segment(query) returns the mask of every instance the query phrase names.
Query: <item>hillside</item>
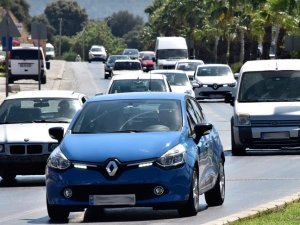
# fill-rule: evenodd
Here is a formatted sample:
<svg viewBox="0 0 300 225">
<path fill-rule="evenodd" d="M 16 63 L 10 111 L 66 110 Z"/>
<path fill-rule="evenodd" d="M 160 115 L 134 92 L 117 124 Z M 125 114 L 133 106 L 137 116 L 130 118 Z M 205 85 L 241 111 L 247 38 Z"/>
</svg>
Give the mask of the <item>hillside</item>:
<svg viewBox="0 0 300 225">
<path fill-rule="evenodd" d="M 123 10 L 127 10 L 132 14 L 140 16 L 146 21 L 148 20 L 147 16 L 144 12 L 145 8 L 152 3 L 152 0 L 76 0 L 83 9 L 84 7 L 90 19 L 103 19 L 111 15 L 116 12 Z M 31 16 L 34 16 L 42 14 L 47 4 L 57 1 L 55 0 L 26 0 L 30 6 L 30 10 L 29 12 Z"/>
</svg>

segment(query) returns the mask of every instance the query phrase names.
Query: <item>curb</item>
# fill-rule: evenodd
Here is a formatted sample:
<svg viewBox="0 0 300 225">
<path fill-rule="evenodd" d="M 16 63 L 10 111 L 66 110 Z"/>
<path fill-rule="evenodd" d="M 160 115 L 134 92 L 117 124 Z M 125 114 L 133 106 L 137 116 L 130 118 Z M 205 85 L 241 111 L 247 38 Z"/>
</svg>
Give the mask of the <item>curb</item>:
<svg viewBox="0 0 300 225">
<path fill-rule="evenodd" d="M 279 210 L 283 208 L 288 204 L 298 202 L 300 201 L 300 192 L 297 193 L 289 196 L 264 204 L 258 206 L 245 211 L 221 218 L 214 221 L 203 224 L 204 225 L 227 225 L 231 224 L 231 223 L 242 219 L 256 217 L 254 216 L 262 215 L 267 212 L 274 212 Z"/>
</svg>

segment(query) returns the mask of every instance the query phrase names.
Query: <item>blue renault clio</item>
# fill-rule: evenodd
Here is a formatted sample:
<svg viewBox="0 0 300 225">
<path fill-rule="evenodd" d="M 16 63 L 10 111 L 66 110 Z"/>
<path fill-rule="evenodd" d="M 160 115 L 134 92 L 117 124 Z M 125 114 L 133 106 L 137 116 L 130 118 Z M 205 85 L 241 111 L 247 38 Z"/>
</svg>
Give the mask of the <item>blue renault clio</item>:
<svg viewBox="0 0 300 225">
<path fill-rule="evenodd" d="M 207 122 L 201 107 L 195 99 L 188 95 L 176 93 L 152 93 L 124 93 L 120 94 L 96 96 L 87 101 L 80 112 L 75 115 L 69 127 L 66 131 L 61 127 L 50 128 L 49 133 L 52 138 L 58 140 L 60 144 L 51 154 L 48 160 L 46 170 L 46 194 L 48 215 L 53 220 L 63 220 L 68 218 L 70 212 L 79 211 L 93 207 L 103 208 L 120 207 L 151 207 L 155 209 L 176 209 L 181 216 L 192 216 L 197 214 L 199 207 L 199 196 L 204 193 L 207 206 L 215 206 L 222 205 L 225 197 L 225 180 L 224 165 L 225 159 L 221 142 L 217 132 L 213 125 Z"/>
</svg>

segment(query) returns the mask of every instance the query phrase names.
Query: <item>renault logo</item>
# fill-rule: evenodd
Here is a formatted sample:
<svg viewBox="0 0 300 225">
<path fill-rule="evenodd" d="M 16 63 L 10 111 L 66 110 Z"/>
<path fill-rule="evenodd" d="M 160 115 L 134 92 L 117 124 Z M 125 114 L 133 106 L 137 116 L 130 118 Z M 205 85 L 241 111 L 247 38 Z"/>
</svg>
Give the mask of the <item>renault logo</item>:
<svg viewBox="0 0 300 225">
<path fill-rule="evenodd" d="M 215 91 L 218 87 L 218 86 L 215 82 L 213 85 L 213 89 L 215 89 Z"/>
<path fill-rule="evenodd" d="M 118 166 L 116 162 L 115 161 L 111 161 L 107 164 L 106 169 L 106 170 L 109 176 L 114 176 L 116 173 L 118 169 Z"/>
</svg>

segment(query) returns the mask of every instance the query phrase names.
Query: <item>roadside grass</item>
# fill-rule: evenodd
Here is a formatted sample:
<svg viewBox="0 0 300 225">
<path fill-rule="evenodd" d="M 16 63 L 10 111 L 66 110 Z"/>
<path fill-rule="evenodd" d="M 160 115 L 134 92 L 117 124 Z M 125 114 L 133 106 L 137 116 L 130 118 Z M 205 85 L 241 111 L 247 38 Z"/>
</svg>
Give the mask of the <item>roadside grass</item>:
<svg viewBox="0 0 300 225">
<path fill-rule="evenodd" d="M 254 217 L 250 218 L 241 219 L 241 220 L 231 223 L 233 225 L 299 225 L 300 223 L 300 202 L 293 202 L 295 203 L 288 204 L 285 206 L 275 211 L 266 212 Z"/>
</svg>

